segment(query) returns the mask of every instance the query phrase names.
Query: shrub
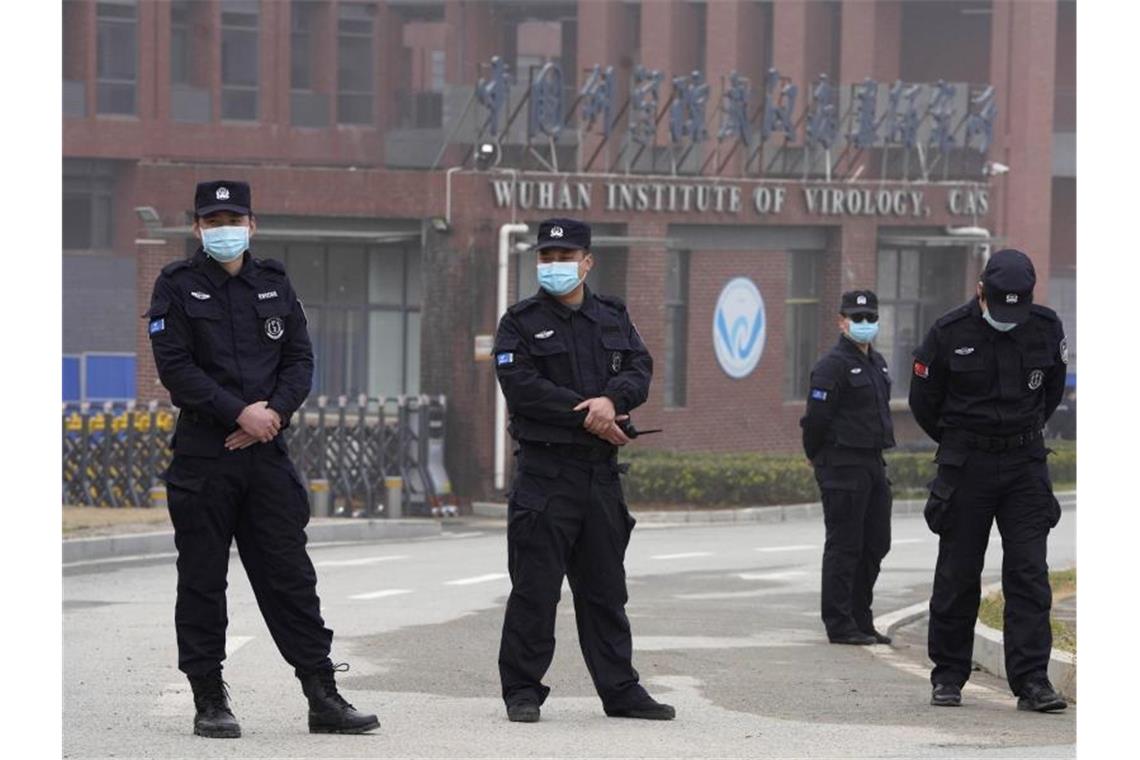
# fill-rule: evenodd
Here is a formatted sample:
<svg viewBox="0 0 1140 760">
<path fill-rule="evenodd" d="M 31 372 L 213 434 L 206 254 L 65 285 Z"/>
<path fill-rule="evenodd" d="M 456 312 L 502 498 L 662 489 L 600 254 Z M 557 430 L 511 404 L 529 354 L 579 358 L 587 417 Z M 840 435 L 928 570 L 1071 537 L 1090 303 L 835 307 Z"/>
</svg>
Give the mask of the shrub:
<svg viewBox="0 0 1140 760">
<path fill-rule="evenodd" d="M 819 493 L 810 464 L 801 455 L 748 452 L 719 453 L 634 450 L 622 455 L 622 460 L 631 463 L 630 473 L 623 479 L 626 498 L 632 502 L 657 502 L 711 506 L 749 506 L 787 504 L 818 501 Z M 912 452 L 886 452 L 887 470 L 897 496 L 924 489 L 936 473 L 932 451 Z M 1076 478 L 1076 450 L 1072 442 L 1050 442 L 1054 452 L 1048 459 L 1053 482 L 1074 482 Z"/>
</svg>

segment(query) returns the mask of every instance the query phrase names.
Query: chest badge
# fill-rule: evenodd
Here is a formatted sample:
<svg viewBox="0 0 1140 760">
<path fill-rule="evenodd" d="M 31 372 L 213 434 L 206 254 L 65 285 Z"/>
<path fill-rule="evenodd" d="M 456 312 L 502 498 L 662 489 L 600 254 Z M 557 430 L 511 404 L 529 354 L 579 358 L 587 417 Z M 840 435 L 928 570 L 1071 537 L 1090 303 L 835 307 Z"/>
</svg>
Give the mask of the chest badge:
<svg viewBox="0 0 1140 760">
<path fill-rule="evenodd" d="M 207 293 L 199 291 L 191 291 L 190 295 L 196 299 L 201 300 L 207 300 L 212 297 Z"/>
<path fill-rule="evenodd" d="M 555 332 L 551 329 L 547 329 L 534 334 L 534 338 L 540 340 L 544 340 L 550 338 Z"/>
<path fill-rule="evenodd" d="M 261 301 L 279 297 L 278 296 L 278 293 L 275 289 L 270 291 L 257 294 L 258 300 Z"/>
<path fill-rule="evenodd" d="M 954 349 L 954 353 L 961 356 L 966 356 L 972 354 L 975 350 L 975 348 L 970 346 L 965 346 Z"/>
<path fill-rule="evenodd" d="M 283 320 L 279 317 L 270 317 L 265 322 L 265 333 L 267 337 L 274 341 L 279 340 L 284 336 L 284 327 Z"/>
<path fill-rule="evenodd" d="M 1034 369 L 1030 374 L 1028 380 L 1028 388 L 1031 390 L 1037 390 L 1042 385 L 1044 378 L 1044 372 L 1039 369 Z"/>
<path fill-rule="evenodd" d="M 855 367 L 850 369 L 850 373 L 853 374 L 859 374 L 862 372 L 862 368 L 858 367 Z"/>
<path fill-rule="evenodd" d="M 620 372 L 622 364 L 622 353 L 616 351 L 611 354 L 610 361 L 610 367 L 612 372 L 616 374 L 616 373 Z"/>
</svg>

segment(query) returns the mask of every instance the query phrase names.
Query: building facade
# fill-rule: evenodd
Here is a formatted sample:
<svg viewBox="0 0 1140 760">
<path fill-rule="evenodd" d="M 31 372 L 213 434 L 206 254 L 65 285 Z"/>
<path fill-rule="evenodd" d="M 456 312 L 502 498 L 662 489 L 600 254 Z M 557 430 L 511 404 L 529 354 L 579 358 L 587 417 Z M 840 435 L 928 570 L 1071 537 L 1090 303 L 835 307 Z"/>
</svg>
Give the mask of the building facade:
<svg viewBox="0 0 1140 760">
<path fill-rule="evenodd" d="M 595 225 L 595 289 L 623 297 L 657 364 L 650 400 L 636 415 L 638 425 L 666 431 L 633 445 L 686 450 L 796 451 L 809 369 L 834 338 L 839 293 L 860 286 L 878 290 L 883 324 L 877 345 L 891 363 L 899 440 L 922 438 L 905 408 L 911 352 L 937 315 L 970 297 L 987 249 L 1007 245 L 1025 250 L 1038 266 L 1038 300 L 1059 309 L 1075 347 L 1075 3 L 1012 0 L 955 2 L 730 0 L 634 2 L 387 2 L 228 0 L 65 0 L 64 5 L 64 350 L 77 397 L 163 399 L 141 318 L 159 269 L 188 252 L 193 183 L 217 177 L 250 181 L 259 226 L 254 253 L 283 259 L 306 306 L 317 358 L 315 393 L 331 396 L 447 395 L 448 471 L 460 498 L 491 495 L 496 383 L 486 341 L 496 328 L 501 227 L 557 215 L 580 216 Z M 918 84 L 916 148 L 889 146 L 890 91 Z M 535 291 L 534 255 L 509 245 L 508 302 Z M 875 140 L 858 147 L 859 87 L 868 77 L 880 84 L 871 99 Z M 987 150 L 970 120 L 987 101 L 997 109 Z M 612 66 L 611 90 L 599 99 L 594 65 Z M 747 101 L 734 122 L 728 93 L 735 80 Z M 934 101 L 938 80 L 955 84 L 944 110 Z M 513 77 L 496 95 L 496 56 Z M 940 113 L 954 142 L 937 150 Z M 646 100 L 652 72 L 661 73 L 656 102 Z M 585 102 L 612 109 L 591 123 Z"/>
</svg>

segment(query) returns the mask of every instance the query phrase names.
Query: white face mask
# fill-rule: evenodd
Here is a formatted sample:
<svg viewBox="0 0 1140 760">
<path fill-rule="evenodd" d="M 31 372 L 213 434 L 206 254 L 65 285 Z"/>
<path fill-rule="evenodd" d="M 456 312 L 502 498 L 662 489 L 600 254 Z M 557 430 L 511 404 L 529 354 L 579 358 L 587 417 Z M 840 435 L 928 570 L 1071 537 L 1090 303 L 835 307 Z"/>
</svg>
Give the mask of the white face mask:
<svg viewBox="0 0 1140 760">
<path fill-rule="evenodd" d="M 989 314 L 988 306 L 983 308 L 982 315 L 988 324 L 996 330 L 1003 332 L 1009 332 L 1018 326 L 1018 323 L 999 322 Z"/>
</svg>

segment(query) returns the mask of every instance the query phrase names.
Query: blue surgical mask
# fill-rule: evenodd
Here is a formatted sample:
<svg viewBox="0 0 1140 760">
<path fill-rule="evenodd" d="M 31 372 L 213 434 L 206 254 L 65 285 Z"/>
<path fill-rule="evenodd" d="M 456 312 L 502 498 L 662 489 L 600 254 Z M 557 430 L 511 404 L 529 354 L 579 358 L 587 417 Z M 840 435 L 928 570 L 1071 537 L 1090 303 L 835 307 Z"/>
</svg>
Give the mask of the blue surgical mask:
<svg viewBox="0 0 1140 760">
<path fill-rule="evenodd" d="M 1008 332 L 1017 327 L 1017 323 L 1000 322 L 993 319 L 988 310 L 988 307 L 983 308 L 982 316 L 989 325 L 1000 332 Z"/>
<path fill-rule="evenodd" d="M 232 261 L 242 255 L 249 248 L 249 226 L 222 226 L 221 227 L 205 228 L 201 230 L 203 248 L 209 256 L 220 262 L 227 262 Z"/>
<path fill-rule="evenodd" d="M 879 330 L 879 324 L 867 322 L 856 322 L 848 320 L 848 335 L 854 340 L 859 343 L 869 343 L 874 340 Z"/>
<path fill-rule="evenodd" d="M 542 289 L 555 296 L 565 295 L 573 291 L 581 281 L 579 274 L 579 262 L 575 261 L 561 262 L 541 263 L 537 264 L 537 275 L 538 283 Z"/>
</svg>

